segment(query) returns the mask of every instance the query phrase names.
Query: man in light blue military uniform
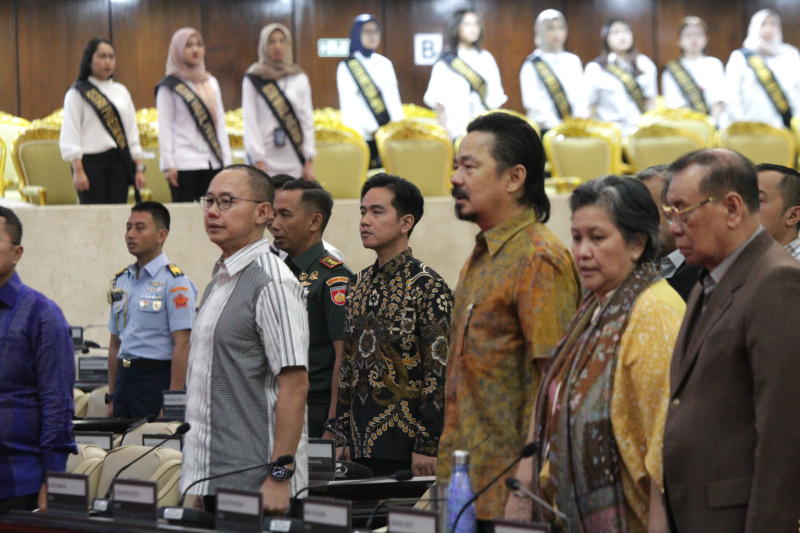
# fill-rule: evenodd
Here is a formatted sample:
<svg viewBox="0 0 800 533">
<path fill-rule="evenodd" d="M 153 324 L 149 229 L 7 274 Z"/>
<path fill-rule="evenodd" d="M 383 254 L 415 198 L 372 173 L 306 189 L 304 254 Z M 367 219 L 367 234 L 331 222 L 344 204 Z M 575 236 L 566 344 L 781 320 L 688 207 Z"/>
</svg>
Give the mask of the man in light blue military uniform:
<svg viewBox="0 0 800 533">
<path fill-rule="evenodd" d="M 142 202 L 132 207 L 125 234 L 128 251 L 138 259 L 135 263 L 117 273 L 112 279 L 109 295 L 111 310 L 108 327 L 110 334 L 108 361 L 109 393 L 106 398 L 109 416 L 124 418 L 139 418 L 151 415 L 159 416 L 162 408 L 162 390 L 182 390 L 185 384 L 191 328 L 194 317 L 197 292 L 195 285 L 178 267 L 170 263 L 162 249 L 169 232 L 170 216 L 166 207 L 156 202 Z"/>
</svg>

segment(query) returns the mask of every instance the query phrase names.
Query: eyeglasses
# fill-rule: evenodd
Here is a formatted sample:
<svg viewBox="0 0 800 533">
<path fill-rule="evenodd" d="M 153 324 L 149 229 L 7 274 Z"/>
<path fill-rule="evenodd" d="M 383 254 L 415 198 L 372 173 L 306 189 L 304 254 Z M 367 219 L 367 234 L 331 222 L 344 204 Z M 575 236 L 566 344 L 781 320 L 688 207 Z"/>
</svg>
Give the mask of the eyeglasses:
<svg viewBox="0 0 800 533">
<path fill-rule="evenodd" d="M 683 223 L 687 222 L 687 214 L 703 206 L 704 205 L 722 198 L 719 196 L 709 196 L 709 197 L 695 204 L 682 208 L 678 208 L 668 205 L 663 206 L 662 210 L 670 225 L 680 221 Z"/>
<path fill-rule="evenodd" d="M 239 200 L 257 203 L 265 203 L 264 201 L 260 201 L 234 197 L 225 195 L 220 197 L 204 196 L 199 198 L 199 203 L 202 209 L 206 211 L 210 209 L 212 205 L 216 203 L 217 207 L 220 211 L 226 211 L 230 210 L 235 200 Z"/>
</svg>

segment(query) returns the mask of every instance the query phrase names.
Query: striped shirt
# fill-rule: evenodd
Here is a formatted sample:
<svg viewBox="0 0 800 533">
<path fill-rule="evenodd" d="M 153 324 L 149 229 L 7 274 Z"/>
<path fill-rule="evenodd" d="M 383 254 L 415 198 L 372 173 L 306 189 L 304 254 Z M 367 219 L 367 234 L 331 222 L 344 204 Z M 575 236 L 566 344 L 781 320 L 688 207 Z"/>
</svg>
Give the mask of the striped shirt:
<svg viewBox="0 0 800 533">
<path fill-rule="evenodd" d="M 785 245 L 785 249 L 790 252 L 793 257 L 800 262 L 800 238 L 798 238 Z"/>
<path fill-rule="evenodd" d="M 307 366 L 308 326 L 303 289 L 290 270 L 269 251 L 269 242 L 264 238 L 217 262 L 214 277 L 204 293 L 192 332 L 187 387 L 186 419 L 192 426 L 184 446 L 181 491 L 199 479 L 269 462 L 274 440 L 275 404 L 278 392 L 276 377 L 284 367 Z M 218 487 L 257 491 L 268 475 L 267 467 L 200 483 L 191 489 L 193 494 L 214 494 Z M 291 481 L 291 494 L 307 485 L 307 427 L 304 428 L 295 457 L 295 474 Z"/>
</svg>

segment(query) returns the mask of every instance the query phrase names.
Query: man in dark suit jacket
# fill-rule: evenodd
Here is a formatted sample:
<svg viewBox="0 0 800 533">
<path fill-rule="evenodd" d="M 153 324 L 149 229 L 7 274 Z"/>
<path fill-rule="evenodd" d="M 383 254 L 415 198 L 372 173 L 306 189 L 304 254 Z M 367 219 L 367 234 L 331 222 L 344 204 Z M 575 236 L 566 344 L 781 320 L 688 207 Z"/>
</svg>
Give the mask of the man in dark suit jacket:
<svg viewBox="0 0 800 533">
<path fill-rule="evenodd" d="M 757 178 L 751 162 L 735 152 L 717 149 L 690 153 L 669 166 L 673 176 L 667 195 L 667 214 L 676 243 L 689 264 L 703 266 L 701 281 L 692 291 L 676 345 L 670 371 L 670 399 L 665 430 L 663 456 L 667 511 L 673 532 L 796 532 L 800 515 L 800 355 L 799 307 L 800 297 L 800 265 L 760 226 Z"/>
</svg>

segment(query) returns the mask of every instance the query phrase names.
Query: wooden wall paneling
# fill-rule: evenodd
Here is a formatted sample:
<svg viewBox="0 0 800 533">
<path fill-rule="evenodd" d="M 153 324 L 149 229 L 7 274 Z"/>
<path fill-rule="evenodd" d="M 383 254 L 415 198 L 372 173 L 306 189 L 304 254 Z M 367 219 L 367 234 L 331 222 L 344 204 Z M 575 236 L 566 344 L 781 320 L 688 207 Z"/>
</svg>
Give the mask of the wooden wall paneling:
<svg viewBox="0 0 800 533">
<path fill-rule="evenodd" d="M 0 110 L 13 115 L 19 115 L 19 94 L 17 85 L 18 77 L 18 51 L 16 29 L 17 24 L 15 4 L 14 0 L 0 0 L 0 49 L 3 55 L 3 59 L 0 63 Z"/>
<path fill-rule="evenodd" d="M 167 54 L 172 35 L 179 29 L 185 27 L 193 27 L 201 31 L 200 0 L 172 0 L 168 2 L 161 0 L 139 0 L 135 2 L 111 2 L 111 26 L 117 59 L 117 73 L 114 78 L 128 88 L 137 109 L 156 106 L 154 89 L 158 81 L 164 77 Z"/>
<path fill-rule="evenodd" d="M 493 54 L 498 65 L 505 92 L 508 96 L 508 100 L 502 107 L 525 113 L 522 104 L 519 77 L 520 68 L 528 55 L 533 52 L 535 45 L 534 24 L 540 12 L 548 8 L 563 10 L 563 2 L 556 3 L 546 0 L 477 0 L 476 8 L 483 16 L 486 28 L 485 48 Z"/>
<path fill-rule="evenodd" d="M 223 2 L 202 1 L 202 8 L 204 25 L 203 32 L 207 47 L 206 64 L 208 69 L 220 82 L 225 110 L 241 108 L 241 98 L 242 79 L 247 68 L 258 59 L 258 42 L 261 29 L 269 23 L 278 22 L 288 27 L 293 34 L 294 46 L 293 51 L 296 62 L 298 57 L 298 41 L 297 33 L 293 27 L 293 0 L 272 1 L 268 2 L 261 0 L 231 0 Z"/>
<path fill-rule="evenodd" d="M 404 103 L 411 103 L 424 106 L 423 100 L 430 78 L 432 66 L 414 65 L 414 35 L 420 33 L 443 34 L 448 20 L 454 11 L 464 6 L 464 2 L 459 0 L 418 0 L 411 2 L 398 2 L 389 0 L 385 2 L 387 22 L 383 32 L 383 42 L 387 57 L 392 60 L 398 80 L 401 98 Z"/>
<path fill-rule="evenodd" d="M 109 0 L 65 0 L 53 1 L 31 0 L 17 0 L 19 64 L 19 98 L 20 115 L 28 119 L 41 118 L 62 107 L 65 93 L 77 77 L 82 53 L 87 42 L 93 37 L 110 37 Z"/>
<path fill-rule="evenodd" d="M 746 36 L 746 32 L 752 15 L 759 10 L 767 8 L 773 10 L 778 13 L 781 19 L 783 36 L 784 42 L 800 48 L 800 11 L 797 0 L 741 0 L 743 4 L 743 29 L 742 40 Z"/>
<path fill-rule="evenodd" d="M 339 0 L 294 0 L 294 11 L 295 37 L 297 53 L 295 59 L 306 71 L 311 83 L 314 108 L 339 107 L 338 94 L 336 84 L 336 71 L 340 58 L 319 58 L 317 52 L 317 39 L 322 38 L 348 38 L 352 21 L 358 14 L 367 13 L 374 15 L 381 23 L 383 29 L 382 42 L 377 52 L 386 55 L 386 24 L 382 0 L 350 0 L 346 2 Z M 393 62 L 397 63 L 398 59 L 392 57 Z"/>
</svg>

